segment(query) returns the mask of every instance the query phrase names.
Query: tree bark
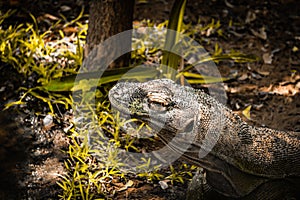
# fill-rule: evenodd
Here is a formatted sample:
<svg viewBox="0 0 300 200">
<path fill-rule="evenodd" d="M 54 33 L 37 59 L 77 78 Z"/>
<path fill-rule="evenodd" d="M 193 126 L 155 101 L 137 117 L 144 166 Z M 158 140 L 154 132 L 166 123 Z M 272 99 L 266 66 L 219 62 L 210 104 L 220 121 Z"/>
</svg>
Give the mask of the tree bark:
<svg viewBox="0 0 300 200">
<path fill-rule="evenodd" d="M 90 0 L 90 8 L 89 12 L 90 14 L 88 28 L 87 39 L 87 43 L 85 49 L 85 60 L 89 54 L 96 46 L 104 41 L 114 35 L 122 32 L 128 30 L 132 29 L 133 12 L 134 4 L 134 0 Z M 105 51 L 111 54 L 120 50 L 125 48 L 128 53 L 131 49 L 131 33 L 125 40 L 114 45 L 112 45 L 107 49 L 98 50 L 101 51 Z M 125 66 L 129 64 L 130 58 L 130 52 L 119 58 L 109 65 L 109 68 L 113 68 Z M 96 54 L 99 56 L 99 53 Z"/>
</svg>

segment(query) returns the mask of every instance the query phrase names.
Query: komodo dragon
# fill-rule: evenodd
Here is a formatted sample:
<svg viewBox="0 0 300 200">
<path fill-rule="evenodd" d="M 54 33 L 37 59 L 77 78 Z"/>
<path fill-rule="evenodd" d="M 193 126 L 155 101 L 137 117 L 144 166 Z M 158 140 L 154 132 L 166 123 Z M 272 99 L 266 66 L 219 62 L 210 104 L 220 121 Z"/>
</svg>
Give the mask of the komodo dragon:
<svg viewBox="0 0 300 200">
<path fill-rule="evenodd" d="M 206 170 L 206 178 L 207 182 L 213 190 L 227 197 L 236 198 L 244 197 L 255 191 L 260 187 L 268 189 L 270 184 L 263 187 L 265 183 L 287 180 L 287 183 L 293 185 L 299 185 L 300 171 L 300 132 L 287 132 L 261 127 L 250 126 L 231 110 L 201 90 L 196 90 L 190 87 L 178 85 L 172 81 L 167 79 L 159 79 L 143 83 L 125 82 L 120 82 L 111 89 L 109 93 L 109 97 L 112 107 L 123 113 L 129 114 L 149 124 L 157 133 L 160 139 L 170 148 L 174 151 L 181 154 L 188 162 L 200 166 Z M 273 192 L 279 192 L 281 187 L 279 185 Z M 262 191 L 267 194 L 264 198 L 268 198 L 268 192 Z M 255 194 L 255 199 L 261 194 Z"/>
</svg>

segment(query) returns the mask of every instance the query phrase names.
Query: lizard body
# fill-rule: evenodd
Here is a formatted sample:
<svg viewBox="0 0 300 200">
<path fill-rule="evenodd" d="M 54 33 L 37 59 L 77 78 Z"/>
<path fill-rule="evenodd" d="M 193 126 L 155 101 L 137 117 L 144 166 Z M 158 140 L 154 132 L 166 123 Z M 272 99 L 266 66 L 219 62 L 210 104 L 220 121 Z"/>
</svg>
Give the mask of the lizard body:
<svg viewBox="0 0 300 200">
<path fill-rule="evenodd" d="M 127 82 L 119 83 L 110 90 L 109 97 L 112 106 L 121 112 L 132 115 L 137 118 L 149 124 L 152 128 L 158 132 L 158 135 L 165 144 L 177 153 L 181 153 L 186 160 L 192 163 L 200 166 L 207 170 L 208 182 L 219 192 L 227 196 L 236 197 L 245 196 L 262 184 L 270 180 L 281 179 L 300 176 L 300 135 L 298 132 L 282 131 L 261 127 L 250 126 L 228 108 L 204 92 L 190 87 L 178 85 L 172 81 L 167 79 L 159 79 L 143 83 L 139 83 Z"/>
</svg>

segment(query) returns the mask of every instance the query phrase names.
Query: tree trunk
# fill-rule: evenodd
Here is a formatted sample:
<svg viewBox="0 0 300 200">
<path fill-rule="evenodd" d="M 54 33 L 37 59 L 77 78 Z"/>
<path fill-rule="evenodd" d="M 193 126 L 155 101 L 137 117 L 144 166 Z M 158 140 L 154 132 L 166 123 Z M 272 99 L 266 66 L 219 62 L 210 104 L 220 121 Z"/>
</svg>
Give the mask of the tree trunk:
<svg viewBox="0 0 300 200">
<path fill-rule="evenodd" d="M 88 30 L 87 37 L 87 44 L 85 48 L 85 59 L 87 59 L 87 56 L 94 56 L 89 54 L 96 46 L 104 41 L 110 37 L 121 32 L 132 29 L 133 12 L 134 4 L 134 0 L 91 0 L 89 13 L 90 13 Z M 104 57 L 107 53 L 112 54 L 117 52 L 125 48 L 128 53 L 131 49 L 131 34 L 122 41 L 123 42 L 118 41 L 118 43 L 110 45 L 110 47 L 98 51 L 105 51 L 106 53 L 99 53 L 93 54 L 99 56 L 103 55 Z M 130 57 L 130 52 L 119 58 L 109 65 L 109 68 L 113 68 L 125 66 L 129 65 Z M 88 69 L 91 70 L 92 66 L 88 66 Z M 89 60 L 92 58 L 88 58 Z"/>
</svg>

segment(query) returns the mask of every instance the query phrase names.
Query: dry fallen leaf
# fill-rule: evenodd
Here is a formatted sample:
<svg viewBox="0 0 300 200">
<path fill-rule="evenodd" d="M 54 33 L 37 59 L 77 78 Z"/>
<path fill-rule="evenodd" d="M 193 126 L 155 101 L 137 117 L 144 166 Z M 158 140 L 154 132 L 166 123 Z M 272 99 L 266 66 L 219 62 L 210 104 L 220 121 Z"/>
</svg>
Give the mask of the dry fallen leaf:
<svg viewBox="0 0 300 200">
<path fill-rule="evenodd" d="M 257 72 L 257 73 L 264 76 L 267 76 L 271 73 L 268 71 L 264 71 L 259 69 L 255 71 Z"/>
<path fill-rule="evenodd" d="M 299 48 L 296 46 L 295 45 L 292 49 L 293 52 L 295 52 L 299 51 Z"/>
<path fill-rule="evenodd" d="M 256 20 L 256 16 L 255 12 L 249 11 L 248 12 L 246 18 L 245 23 L 251 23 L 252 21 Z"/>
<path fill-rule="evenodd" d="M 264 53 L 262 57 L 263 57 L 263 60 L 265 64 L 272 64 L 272 62 L 273 54 L 271 53 Z"/>
<path fill-rule="evenodd" d="M 248 74 L 246 73 L 242 74 L 238 79 L 238 80 L 243 81 L 247 79 L 248 79 Z"/>
<path fill-rule="evenodd" d="M 118 190 L 118 192 L 123 191 L 132 186 L 134 182 L 131 180 L 129 180 L 123 187 Z"/>
<path fill-rule="evenodd" d="M 159 183 L 162 189 L 164 189 L 168 188 L 168 186 L 167 181 L 159 181 Z"/>
<path fill-rule="evenodd" d="M 260 28 L 258 32 L 253 29 L 250 29 L 253 35 L 255 35 L 255 36 L 264 40 L 268 39 L 267 38 L 267 34 L 265 30 L 265 27 L 261 27 L 263 28 Z"/>
</svg>

